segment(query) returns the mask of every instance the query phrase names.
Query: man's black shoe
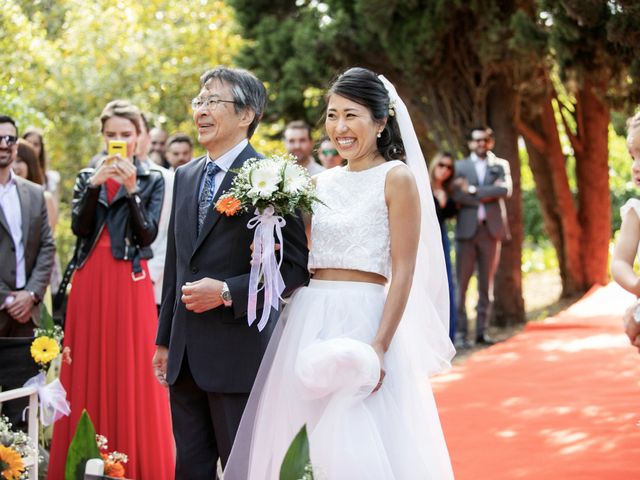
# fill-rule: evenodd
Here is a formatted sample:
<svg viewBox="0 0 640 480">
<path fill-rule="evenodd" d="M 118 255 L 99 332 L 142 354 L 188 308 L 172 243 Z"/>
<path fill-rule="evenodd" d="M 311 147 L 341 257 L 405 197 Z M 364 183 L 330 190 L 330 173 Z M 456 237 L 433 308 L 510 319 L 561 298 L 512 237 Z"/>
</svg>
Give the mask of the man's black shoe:
<svg viewBox="0 0 640 480">
<path fill-rule="evenodd" d="M 476 344 L 481 344 L 486 345 L 488 346 L 493 345 L 498 342 L 497 341 L 486 335 L 481 335 L 476 338 Z"/>
</svg>

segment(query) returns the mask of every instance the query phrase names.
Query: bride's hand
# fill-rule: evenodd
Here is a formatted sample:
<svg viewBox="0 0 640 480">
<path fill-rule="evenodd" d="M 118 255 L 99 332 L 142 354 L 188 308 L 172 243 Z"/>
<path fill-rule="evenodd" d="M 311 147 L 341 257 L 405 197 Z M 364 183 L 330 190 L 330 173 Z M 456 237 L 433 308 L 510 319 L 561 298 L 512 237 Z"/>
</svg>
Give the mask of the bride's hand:
<svg viewBox="0 0 640 480">
<path fill-rule="evenodd" d="M 372 392 L 372 394 L 377 392 L 382 386 L 384 379 L 386 375 L 386 371 L 384 368 L 384 354 L 385 354 L 384 350 L 381 346 L 376 344 L 372 344 L 372 346 L 379 359 L 380 367 L 380 377 L 378 383 Z"/>
</svg>

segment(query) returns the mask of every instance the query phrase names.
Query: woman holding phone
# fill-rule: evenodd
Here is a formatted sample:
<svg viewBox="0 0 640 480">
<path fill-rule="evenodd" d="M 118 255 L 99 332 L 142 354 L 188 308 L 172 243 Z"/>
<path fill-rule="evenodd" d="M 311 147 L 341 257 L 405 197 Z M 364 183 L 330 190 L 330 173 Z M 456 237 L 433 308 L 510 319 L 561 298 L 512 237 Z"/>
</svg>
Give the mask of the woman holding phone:
<svg viewBox="0 0 640 480">
<path fill-rule="evenodd" d="M 145 169 L 134 156 L 140 128 L 140 111 L 129 102 L 118 100 L 108 103 L 100 117 L 105 146 L 110 152 L 109 142 L 125 142 L 125 153 L 105 156 L 95 169 L 84 169 L 76 177 L 72 209 L 72 230 L 78 238 L 74 260 L 77 266 L 67 308 L 64 344 L 71 349 L 72 363 L 62 365 L 61 380 L 67 392 L 73 413 L 55 424 L 48 475 L 50 479 L 63 479 L 68 447 L 83 409 L 87 410 L 98 433 L 108 438 L 109 449 L 127 454 L 126 477 L 140 479 L 169 479 L 173 471 L 174 455 L 167 393 L 154 379 L 151 368 L 157 319 L 153 289 L 145 261 L 153 255 L 148 245 L 155 239 L 164 190 L 162 178 L 158 172 Z"/>
</svg>

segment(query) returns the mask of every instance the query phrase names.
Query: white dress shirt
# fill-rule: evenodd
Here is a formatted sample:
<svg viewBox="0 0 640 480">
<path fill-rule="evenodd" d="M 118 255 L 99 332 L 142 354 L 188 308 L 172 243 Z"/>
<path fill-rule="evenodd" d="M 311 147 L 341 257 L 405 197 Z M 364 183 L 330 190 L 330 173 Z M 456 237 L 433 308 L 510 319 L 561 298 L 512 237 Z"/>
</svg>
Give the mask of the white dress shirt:
<svg viewBox="0 0 640 480">
<path fill-rule="evenodd" d="M 485 178 L 487 169 L 488 157 L 483 159 L 479 157 L 474 153 L 471 154 L 471 159 L 473 162 L 478 180 L 478 185 L 483 185 Z M 478 221 L 481 222 L 486 220 L 486 212 L 484 204 L 480 203 L 478 210 Z"/>
<path fill-rule="evenodd" d="M 313 157 L 310 157 L 306 165 L 301 165 L 306 168 L 310 176 L 313 176 L 324 171 L 325 169 L 324 167 L 315 161 Z"/>
<path fill-rule="evenodd" d="M 158 171 L 162 175 L 164 183 L 164 194 L 158 226 L 157 236 L 150 246 L 153 253 L 153 257 L 147 261 L 147 264 L 154 289 L 155 300 L 157 305 L 161 304 L 161 300 L 163 281 L 164 267 L 166 251 L 168 228 L 171 210 L 173 192 L 174 172 L 156 164 L 152 161 L 146 160 L 143 165 L 150 170 Z"/>
<path fill-rule="evenodd" d="M 214 162 L 220 169 L 216 174 L 214 178 L 215 182 L 213 195 L 215 196 L 226 174 L 239 154 L 245 149 L 248 144 L 248 139 L 244 139 L 231 149 L 216 159 L 212 159 L 207 152 L 206 160 L 204 168 L 206 169 L 206 164 L 209 162 Z M 205 175 L 203 175 L 200 185 L 198 199 L 205 180 Z"/>
<path fill-rule="evenodd" d="M 15 174 L 10 170 L 9 181 L 4 185 L 0 184 L 0 208 L 2 208 L 5 218 L 9 226 L 15 249 L 16 267 L 16 289 L 23 289 L 26 283 L 25 257 L 22 224 L 22 214 L 20 200 L 18 193 Z"/>
</svg>

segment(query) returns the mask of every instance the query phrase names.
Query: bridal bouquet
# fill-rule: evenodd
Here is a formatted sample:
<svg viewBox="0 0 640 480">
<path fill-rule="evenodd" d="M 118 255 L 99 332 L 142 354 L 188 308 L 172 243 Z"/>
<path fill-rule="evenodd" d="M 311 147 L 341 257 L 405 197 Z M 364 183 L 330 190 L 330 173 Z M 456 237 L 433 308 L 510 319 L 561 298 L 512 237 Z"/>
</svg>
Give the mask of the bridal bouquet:
<svg viewBox="0 0 640 480">
<path fill-rule="evenodd" d="M 255 215 L 248 223 L 248 228 L 255 229 L 249 287 L 248 322 L 251 326 L 256 318 L 258 292 L 264 290 L 264 302 L 262 315 L 257 328 L 262 331 L 268 320 L 271 308 L 279 309 L 279 301 L 284 288 L 284 282 L 280 273 L 284 246 L 282 239 L 282 229 L 286 224 L 284 216 L 298 212 L 311 213 L 313 203 L 318 201 L 313 184 L 307 170 L 297 164 L 292 155 L 282 156 L 276 155 L 267 159 L 248 159 L 236 173 L 231 188 L 220 197 L 215 207 L 219 213 L 230 216 L 255 208 Z M 276 237 L 280 243 L 279 261 L 275 260 L 275 242 Z"/>
</svg>

